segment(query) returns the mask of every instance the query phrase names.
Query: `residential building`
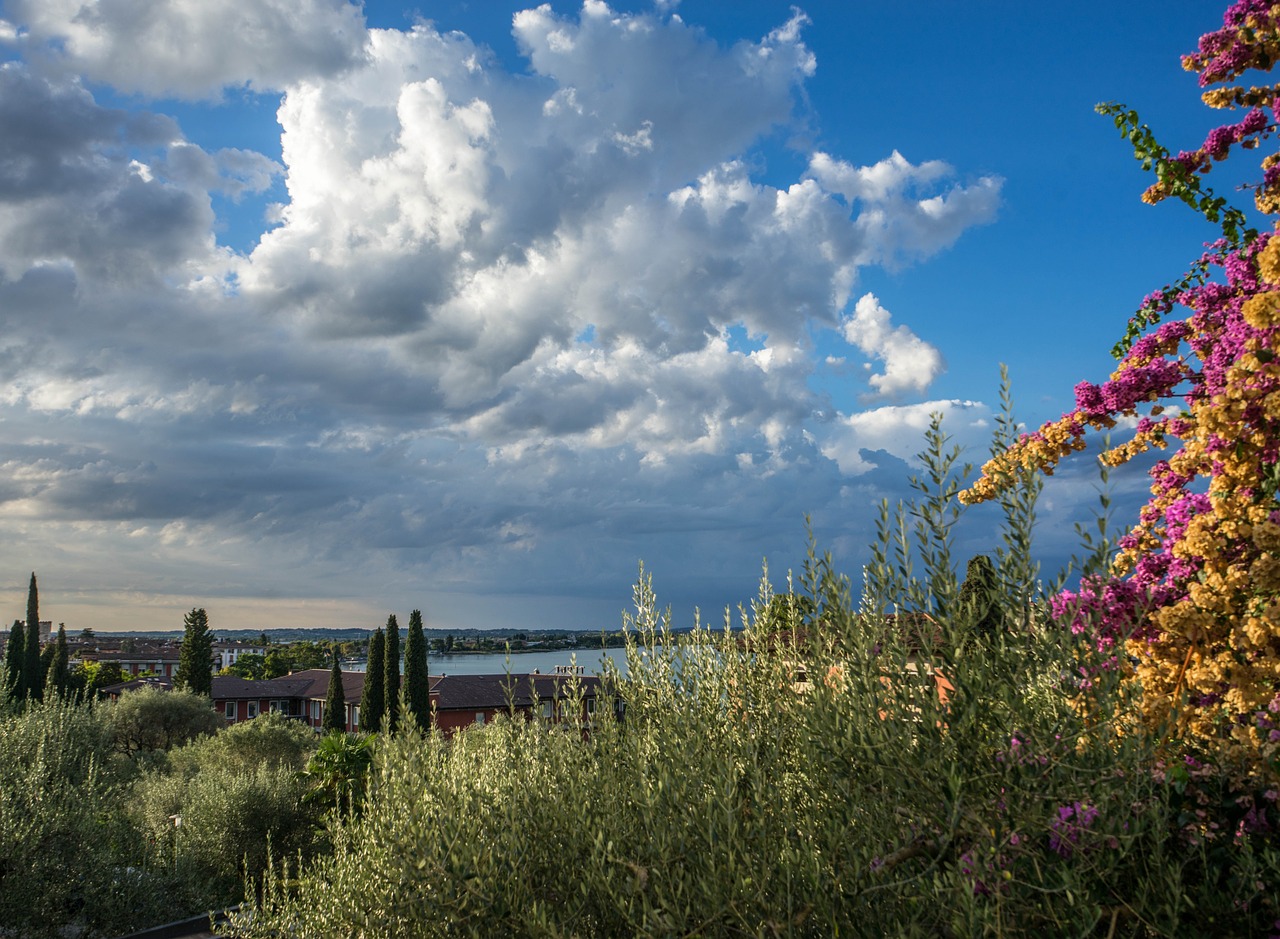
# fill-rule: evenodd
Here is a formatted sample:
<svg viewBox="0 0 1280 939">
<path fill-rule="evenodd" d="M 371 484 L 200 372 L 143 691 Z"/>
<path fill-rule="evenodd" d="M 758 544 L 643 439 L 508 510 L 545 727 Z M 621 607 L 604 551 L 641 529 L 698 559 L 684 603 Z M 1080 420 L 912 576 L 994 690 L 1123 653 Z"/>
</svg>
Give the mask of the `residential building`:
<svg viewBox="0 0 1280 939">
<path fill-rule="evenodd" d="M 177 672 L 179 661 L 180 645 L 176 643 L 152 643 L 136 642 L 130 650 L 116 649 L 80 649 L 71 655 L 69 662 L 72 667 L 86 661 L 113 662 L 118 663 L 123 674 L 136 676 L 148 673 L 171 680 Z"/>
<path fill-rule="evenodd" d="M 267 651 L 267 647 L 258 643 L 254 643 L 235 641 L 217 641 L 212 644 L 215 659 L 214 672 L 229 668 L 243 655 L 250 654 L 265 656 Z"/>
<path fill-rule="evenodd" d="M 436 727 L 448 736 L 468 726 L 489 723 L 502 714 L 559 723 L 575 720 L 573 701 L 577 698 L 576 721 L 586 729 L 602 712 L 614 713 L 613 705 L 606 706 L 601 679 L 567 667 L 548 674 L 439 675 L 430 677 L 430 698 Z M 303 722 L 320 732 L 331 673 L 328 669 L 312 669 L 269 680 L 250 680 L 232 676 L 213 676 L 210 696 L 214 708 L 230 724 L 249 720 L 273 711 Z M 359 729 L 359 703 L 363 694 L 364 672 L 342 672 L 343 694 L 345 699 L 344 728 L 353 732 Z M 122 693 L 143 687 L 172 688 L 171 674 L 152 679 L 135 679 L 103 689 L 103 694 L 115 700 Z"/>
<path fill-rule="evenodd" d="M 276 712 L 304 722 L 317 731 L 322 728 L 324 704 L 327 698 L 331 673 L 329 669 L 310 669 L 278 678 L 256 681 L 230 676 L 213 676 L 211 694 L 215 709 L 230 723 L 250 720 L 263 713 Z M 342 676 L 345 703 L 344 726 L 348 731 L 357 731 L 359 724 L 359 702 L 363 691 L 364 673 L 344 672 Z"/>
<path fill-rule="evenodd" d="M 505 713 L 556 723 L 572 719 L 572 698 L 575 680 L 581 698 L 577 720 L 589 726 L 601 709 L 603 696 L 602 681 L 599 677 L 583 675 L 580 668 L 576 675 L 567 668 L 550 673 L 433 676 L 430 693 L 436 724 L 447 736 L 469 725 L 486 723 Z"/>
</svg>

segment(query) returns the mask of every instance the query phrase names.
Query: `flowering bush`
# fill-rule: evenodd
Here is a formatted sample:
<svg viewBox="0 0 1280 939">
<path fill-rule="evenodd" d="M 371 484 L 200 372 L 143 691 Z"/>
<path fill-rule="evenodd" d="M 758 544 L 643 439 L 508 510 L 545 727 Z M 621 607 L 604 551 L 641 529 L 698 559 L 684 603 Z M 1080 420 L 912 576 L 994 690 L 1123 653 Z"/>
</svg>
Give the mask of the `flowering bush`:
<svg viewBox="0 0 1280 939">
<path fill-rule="evenodd" d="M 1269 707 L 1280 690 L 1280 410 L 1280 237 L 1247 228 L 1245 214 L 1211 193 L 1202 178 L 1234 149 L 1254 150 L 1274 132 L 1280 86 L 1223 85 L 1204 92 L 1203 101 L 1214 108 L 1249 108 L 1244 118 L 1211 131 L 1199 149 L 1169 155 L 1134 114 L 1115 105 L 1103 105 L 1158 180 L 1142 196 L 1147 203 L 1178 197 L 1221 227 L 1222 234 L 1179 282 L 1147 297 L 1115 352 L 1120 364 L 1105 383 L 1077 385 L 1074 409 L 1022 438 L 983 467 L 982 476 L 960 499 L 971 503 L 994 498 L 1020 474 L 1034 469 L 1051 473 L 1058 460 L 1084 448 L 1087 429 L 1108 430 L 1124 418 L 1136 423 L 1132 438 L 1102 454 L 1103 464 L 1115 466 L 1153 448 L 1171 452 L 1151 469 L 1151 495 L 1133 529 L 1122 538 L 1109 576 L 1084 579 L 1077 592 L 1065 591 L 1053 601 L 1054 612 L 1091 635 L 1107 666 L 1119 666 L 1140 684 L 1144 713 L 1153 724 L 1172 720 L 1169 731 L 1212 752 L 1238 778 L 1273 779 L 1280 771 L 1280 741 Z M 1183 58 L 1184 67 L 1199 73 L 1201 86 L 1229 83 L 1250 69 L 1270 70 L 1280 56 L 1280 4 L 1243 0 L 1226 10 L 1223 29 L 1202 36 L 1198 52 Z M 1263 178 L 1255 185 L 1255 205 L 1262 213 L 1280 214 L 1280 153 L 1262 160 Z"/>
</svg>

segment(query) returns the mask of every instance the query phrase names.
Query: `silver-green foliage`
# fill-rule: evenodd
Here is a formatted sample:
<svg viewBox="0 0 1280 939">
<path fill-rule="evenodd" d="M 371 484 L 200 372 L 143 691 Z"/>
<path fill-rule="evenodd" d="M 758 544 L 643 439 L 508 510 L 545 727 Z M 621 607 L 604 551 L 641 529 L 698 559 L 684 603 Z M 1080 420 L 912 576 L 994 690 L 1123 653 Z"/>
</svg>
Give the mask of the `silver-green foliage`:
<svg viewBox="0 0 1280 939">
<path fill-rule="evenodd" d="M 268 712 L 248 721 L 233 724 L 213 735 L 200 737 L 170 751 L 169 762 L 172 772 L 193 775 L 205 769 L 226 770 L 253 770 L 263 765 L 301 772 L 318 743 L 316 735 L 307 724 L 276 712 Z"/>
<path fill-rule="evenodd" d="M 697 628 L 686 638 L 673 634 L 642 571 L 628 628 L 628 675 L 609 677 L 624 715 L 615 722 L 600 708 L 590 728 L 513 718 L 466 731 L 451 739 L 409 732 L 381 741 L 362 812 L 333 820 L 333 855 L 270 870 L 234 928 L 241 936 L 779 936 L 1182 935 L 1257 934 L 1277 916 L 1265 900 L 1280 891 L 1280 855 L 1245 845 L 1222 859 L 1186 847 L 1167 787 L 1153 770 L 1157 742 L 1134 722 L 1122 687 L 1092 661 L 1087 643 L 1046 621 L 1031 588 L 1034 566 L 1020 552 L 1034 520 L 1033 499 L 1008 502 L 999 570 L 1012 589 L 1004 602 L 1004 627 L 972 642 L 958 604 L 950 541 L 958 458 L 935 423 L 924 454 L 918 503 L 887 514 L 869 597 L 855 598 L 829 557 L 811 555 L 800 582 L 811 603 L 782 630 L 767 581 L 742 630 Z M 944 704 L 939 680 L 951 686 Z"/>
<path fill-rule="evenodd" d="M 246 874 L 259 877 L 272 846 L 289 853 L 312 851 L 317 840 L 318 811 L 302 801 L 306 786 L 300 772 L 317 741 L 312 731 L 275 714 L 189 741 L 167 753 L 123 744 L 154 719 L 165 742 L 191 738 L 191 727 L 210 729 L 203 717 L 213 714 L 206 698 L 197 695 L 142 693 L 111 706 L 61 701 L 29 706 L 10 703 L 0 714 L 0 936 L 114 937 L 240 901 Z M 152 754 L 143 762 L 127 758 L 123 752 Z M 147 737 L 147 746 L 161 747 L 157 737 Z"/>
<path fill-rule="evenodd" d="M 57 700 L 0 718 L 0 934 L 31 937 L 51 936 L 120 935 L 161 920 L 167 911 L 166 898 L 142 863 L 143 843 L 120 812 L 132 767 L 112 752 L 110 734 L 97 712 Z"/>
<path fill-rule="evenodd" d="M 189 691 L 164 691 L 150 687 L 122 694 L 118 700 L 105 706 L 104 713 L 116 749 L 132 758 L 145 761 L 190 741 L 217 733 L 226 723 L 212 708 L 208 697 Z"/>
<path fill-rule="evenodd" d="M 133 821 L 146 835 L 152 865 L 170 870 L 175 907 L 189 911 L 223 906 L 240 901 L 244 876 L 260 876 L 270 850 L 309 851 L 315 846 L 317 813 L 302 802 L 307 785 L 300 775 L 318 740 L 307 725 L 274 712 L 177 746 L 135 784 L 129 804 Z M 202 696 L 189 695 L 193 701 L 208 703 Z"/>
<path fill-rule="evenodd" d="M 150 772 L 136 783 L 131 800 L 137 825 L 146 835 L 151 848 L 150 863 L 173 870 L 173 908 L 186 912 L 226 906 L 240 901 L 245 877 L 260 878 L 272 849 L 289 853 L 310 852 L 316 840 L 315 813 L 301 802 L 306 790 L 298 772 L 287 766 L 265 762 L 253 766 L 231 763 L 225 766 L 205 765 L 195 774 Z"/>
</svg>

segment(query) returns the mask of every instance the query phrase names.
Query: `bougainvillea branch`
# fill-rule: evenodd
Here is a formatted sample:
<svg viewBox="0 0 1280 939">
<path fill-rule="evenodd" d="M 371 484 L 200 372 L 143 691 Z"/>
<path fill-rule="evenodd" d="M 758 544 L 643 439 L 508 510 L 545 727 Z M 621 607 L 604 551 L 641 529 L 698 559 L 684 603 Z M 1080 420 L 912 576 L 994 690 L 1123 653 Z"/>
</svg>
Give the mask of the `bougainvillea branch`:
<svg viewBox="0 0 1280 939">
<path fill-rule="evenodd" d="M 1020 471 L 1052 472 L 1059 460 L 1085 448 L 1087 431 L 1110 429 L 1123 419 L 1136 425 L 1131 439 L 1102 453 L 1104 464 L 1117 465 L 1154 448 L 1170 453 L 1151 469 L 1150 497 L 1134 527 L 1122 539 L 1109 577 L 1088 579 L 1054 599 L 1054 611 L 1077 631 L 1089 634 L 1108 662 L 1141 684 L 1143 707 L 1153 721 L 1173 717 L 1179 739 L 1196 741 L 1251 777 L 1280 774 L 1280 733 L 1276 733 L 1273 702 L 1280 701 L 1280 382 L 1280 236 L 1249 228 L 1246 215 L 1204 185 L 1203 176 L 1234 151 L 1258 150 L 1275 131 L 1276 85 L 1236 85 L 1204 91 L 1203 101 L 1214 108 L 1249 109 L 1243 118 L 1212 130 L 1198 149 L 1171 156 L 1133 112 L 1116 105 L 1101 106 L 1135 147 L 1135 154 L 1157 177 L 1143 201 L 1179 198 L 1218 227 L 1221 236 L 1179 281 L 1148 296 L 1114 351 L 1120 363 L 1106 382 L 1077 384 L 1074 409 L 1023 438 L 983 467 L 982 477 L 960 498 L 971 503 L 994 498 Z M 1280 4 L 1243 0 L 1226 10 L 1223 29 L 1207 34 L 1182 64 L 1199 74 L 1202 88 L 1232 80 L 1250 69 L 1270 70 L 1280 57 Z M 1255 208 L 1266 215 L 1280 214 L 1280 153 L 1262 158 L 1262 179 L 1255 184 Z"/>
</svg>

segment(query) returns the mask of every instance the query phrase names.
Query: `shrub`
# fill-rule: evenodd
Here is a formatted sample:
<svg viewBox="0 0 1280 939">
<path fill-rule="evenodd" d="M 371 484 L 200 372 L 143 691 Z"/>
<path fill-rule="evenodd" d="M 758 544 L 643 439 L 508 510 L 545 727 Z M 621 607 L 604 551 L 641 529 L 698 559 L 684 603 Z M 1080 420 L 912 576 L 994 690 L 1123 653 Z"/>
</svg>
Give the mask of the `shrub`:
<svg viewBox="0 0 1280 939">
<path fill-rule="evenodd" d="M 193 776 L 150 772 L 137 783 L 134 792 L 136 822 L 148 836 L 153 864 L 173 870 L 173 908 L 191 911 L 227 906 L 241 899 L 245 877 L 260 878 L 272 850 L 288 855 L 310 851 L 315 843 L 315 815 L 302 801 L 305 790 L 297 772 L 284 766 L 264 763 L 256 766 L 205 766 Z"/>
<path fill-rule="evenodd" d="M 301 771 L 319 742 L 315 732 L 303 722 L 289 718 L 277 712 L 268 712 L 248 721 L 233 724 L 211 736 L 200 737 L 171 751 L 168 759 L 173 771 L 189 775 L 211 768 L 230 770 L 253 770 L 261 766 Z"/>
<path fill-rule="evenodd" d="M 1256 151 L 1274 132 L 1280 85 L 1232 84 L 1253 70 L 1270 71 L 1276 62 L 1277 9 L 1268 3 L 1240 0 L 1227 8 L 1222 29 L 1202 36 L 1197 52 L 1183 58 L 1184 68 L 1199 73 L 1203 101 L 1212 108 L 1248 109 L 1243 119 L 1213 129 L 1198 149 L 1171 155 L 1134 113 L 1115 103 L 1099 107 L 1135 147 L 1135 155 L 1157 176 L 1143 200 L 1180 199 L 1203 215 L 1221 234 L 1178 282 L 1148 295 L 1113 352 L 1119 363 L 1107 382 L 1077 384 L 1073 409 L 997 453 L 964 499 L 975 501 L 997 497 L 1006 484 L 1030 471 L 1050 472 L 1061 459 L 1085 448 L 1085 432 L 1130 420 L 1136 430 L 1127 440 L 1103 453 L 1103 460 L 1115 466 L 1149 450 L 1170 451 L 1151 470 L 1150 496 L 1106 575 L 1084 578 L 1079 589 L 1054 598 L 1057 612 L 1115 656 L 1112 667 L 1128 672 L 1143 691 L 1142 708 L 1150 724 L 1173 721 L 1171 759 L 1185 742 L 1244 786 L 1271 789 L 1280 784 L 1280 599 L 1280 237 L 1248 228 L 1246 214 L 1209 190 L 1202 179 L 1234 149 Z M 1264 156 L 1254 191 L 1255 208 L 1267 215 L 1280 215 L 1280 152 Z"/>
<path fill-rule="evenodd" d="M 307 787 L 306 802 L 332 810 L 359 811 L 362 805 L 373 760 L 375 737 L 371 735 L 333 731 L 323 737 L 307 765 L 303 778 Z"/>
<path fill-rule="evenodd" d="M 116 749 L 134 759 L 145 759 L 200 737 L 215 734 L 224 727 L 224 720 L 213 711 L 208 697 L 185 691 L 163 691 L 153 688 L 144 688 L 123 695 L 103 709 Z"/>
<path fill-rule="evenodd" d="M 96 712 L 62 702 L 52 702 L 0 720 L 0 934 L 27 936 L 119 935 L 161 920 L 167 910 L 165 890 L 146 867 L 144 845 L 123 814 L 125 783 L 133 768 L 112 752 L 110 731 Z"/>
<path fill-rule="evenodd" d="M 936 604 L 929 619 L 886 616 L 854 598 L 829 557 L 810 556 L 802 581 L 812 615 L 808 629 L 773 630 L 777 609 L 766 581 L 741 630 L 696 628 L 687 638 L 674 635 L 643 572 L 628 629 L 628 675 L 609 677 L 624 717 L 596 722 L 585 739 L 571 726 L 507 718 L 445 740 L 437 733 L 407 732 L 381 742 L 362 813 L 333 820 L 334 854 L 271 869 L 233 929 L 240 936 L 669 935 L 742 936 L 1049 934 L 1259 935 L 1277 918 L 1280 854 L 1257 838 L 1188 842 L 1181 813 L 1202 795 L 1156 763 L 1158 737 L 1145 731 L 1127 684 L 1096 668 L 1098 652 L 1080 636 L 1025 614 L 1028 596 L 1001 594 L 1001 623 L 1020 623 L 958 650 L 972 627 L 961 603 Z M 920 596 L 936 581 L 957 598 L 946 519 L 957 468 L 936 423 L 923 459 L 931 486 L 903 515 L 923 525 L 926 562 L 910 577 Z M 1027 503 L 1008 503 L 1012 527 L 1027 524 Z M 1026 557 L 1006 560 L 1025 571 Z"/>
</svg>

